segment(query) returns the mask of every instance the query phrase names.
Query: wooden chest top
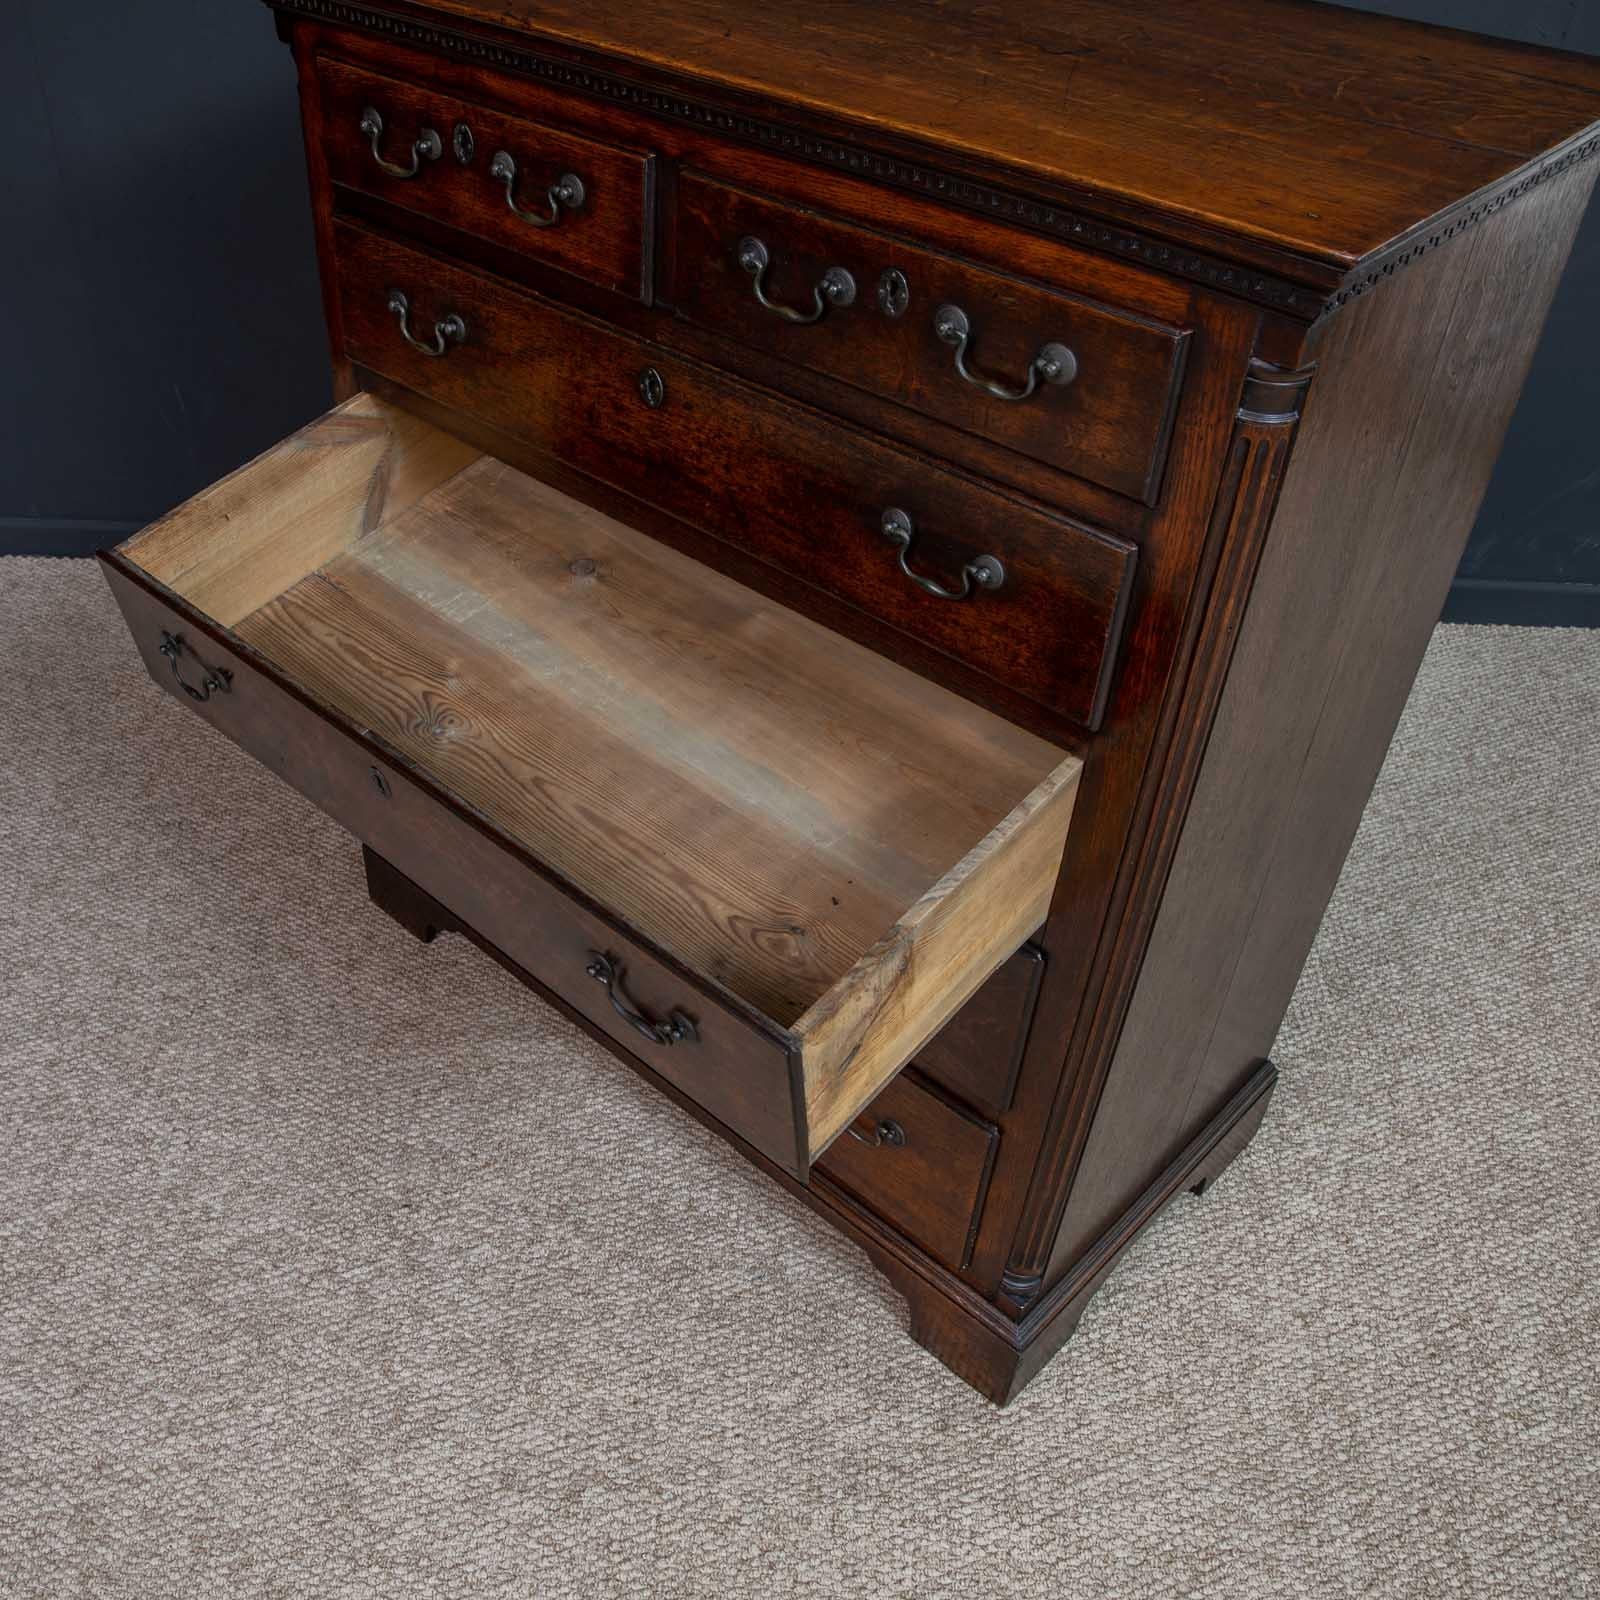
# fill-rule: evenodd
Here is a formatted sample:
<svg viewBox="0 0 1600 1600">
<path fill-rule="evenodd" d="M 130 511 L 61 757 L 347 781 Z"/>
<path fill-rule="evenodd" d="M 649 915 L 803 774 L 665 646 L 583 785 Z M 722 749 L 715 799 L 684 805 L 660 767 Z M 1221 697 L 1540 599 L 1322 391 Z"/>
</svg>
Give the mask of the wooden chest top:
<svg viewBox="0 0 1600 1600">
<path fill-rule="evenodd" d="M 341 0 L 271 0 L 285 10 L 377 26 L 398 37 L 481 53 L 540 51 L 544 76 L 723 132 L 954 200 L 1214 281 L 1227 265 L 1257 269 L 1259 283 L 1217 282 L 1290 313 L 1314 312 L 1426 236 L 1468 219 L 1600 144 L 1600 61 L 1301 0 L 836 0 L 795 7 L 720 0 L 440 0 L 377 11 Z M 1217 256 L 1185 263 L 1177 246 Z M 708 99 L 673 103 L 670 89 Z M 1102 236 L 1121 223 L 1127 239 Z"/>
</svg>

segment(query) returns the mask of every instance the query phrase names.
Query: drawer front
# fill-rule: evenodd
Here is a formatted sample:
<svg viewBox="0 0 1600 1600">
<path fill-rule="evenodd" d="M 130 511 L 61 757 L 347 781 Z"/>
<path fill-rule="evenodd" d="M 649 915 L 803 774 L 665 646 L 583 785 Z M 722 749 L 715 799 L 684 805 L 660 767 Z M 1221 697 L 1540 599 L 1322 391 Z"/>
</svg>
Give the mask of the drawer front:
<svg viewBox="0 0 1600 1600">
<path fill-rule="evenodd" d="M 803 1132 L 797 1125 L 793 1071 L 786 1046 L 734 1004 L 715 994 L 580 898 L 531 866 L 519 853 L 445 804 L 393 751 L 365 742 L 333 715 L 316 709 L 284 685 L 258 655 L 112 556 L 104 561 L 108 579 L 148 670 L 156 682 L 289 783 L 623 1046 L 782 1168 L 803 1177 L 807 1169 Z M 688 1020 L 694 1034 L 666 1044 L 643 1036 L 624 1009 L 646 1026 Z M 177 641 L 174 655 L 161 652 L 165 640 Z"/>
<path fill-rule="evenodd" d="M 916 1066 L 962 1099 L 998 1115 L 1006 1111 L 1011 1103 L 1044 969 L 1044 954 L 1037 946 L 1026 945 L 1001 966 L 940 1031 L 917 1053 Z"/>
<path fill-rule="evenodd" d="M 677 312 L 696 322 L 1146 503 L 1155 502 L 1181 382 L 1187 338 L 1185 331 L 1011 277 L 919 246 L 688 173 L 679 182 L 670 295 Z"/>
<path fill-rule="evenodd" d="M 896 1078 L 821 1159 L 817 1167 L 827 1178 L 851 1193 L 946 1266 L 958 1270 L 968 1264 L 999 1141 L 998 1130 L 958 1105 L 910 1070 Z"/>
<path fill-rule="evenodd" d="M 484 238 L 594 283 L 635 298 L 649 299 L 654 162 L 647 153 L 614 146 L 324 58 L 317 67 L 324 101 L 325 153 L 331 180 Z"/>
<path fill-rule="evenodd" d="M 1102 714 L 1132 579 L 1136 547 L 1009 497 L 928 461 L 475 272 L 455 267 L 369 231 L 343 225 L 337 230 L 338 273 L 347 352 L 357 363 L 535 444 L 586 473 L 689 521 L 1092 728 Z M 388 306 L 397 287 L 413 308 L 409 343 Z"/>
</svg>

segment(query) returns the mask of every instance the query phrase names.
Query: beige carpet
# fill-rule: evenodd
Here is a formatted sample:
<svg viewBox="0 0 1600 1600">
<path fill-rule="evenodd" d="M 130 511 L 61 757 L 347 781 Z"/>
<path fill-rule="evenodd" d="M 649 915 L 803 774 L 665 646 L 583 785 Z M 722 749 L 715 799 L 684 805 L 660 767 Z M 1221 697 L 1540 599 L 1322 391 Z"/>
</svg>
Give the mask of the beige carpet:
<svg viewBox="0 0 1600 1600">
<path fill-rule="evenodd" d="M 1284 1078 L 1260 1138 L 1204 1201 L 1181 1201 L 1139 1242 L 1066 1349 L 1008 1413 L 996 1412 L 903 1337 L 903 1308 L 859 1255 L 458 939 L 422 948 L 367 904 L 354 843 L 146 681 L 97 573 L 85 564 L 0 561 L 0 1595 L 10 1597 L 775 1597 L 1559 1595 L 1600 1593 L 1600 1132 L 1595 1063 L 1600 1017 L 1600 633 L 1441 629 L 1278 1050 Z"/>
</svg>

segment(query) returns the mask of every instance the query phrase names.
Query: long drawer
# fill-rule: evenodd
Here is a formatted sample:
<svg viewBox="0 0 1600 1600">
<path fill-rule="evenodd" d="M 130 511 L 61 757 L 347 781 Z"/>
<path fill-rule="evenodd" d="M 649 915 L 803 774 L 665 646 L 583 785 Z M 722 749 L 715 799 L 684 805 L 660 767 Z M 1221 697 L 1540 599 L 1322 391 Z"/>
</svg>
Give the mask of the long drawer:
<svg viewBox="0 0 1600 1600">
<path fill-rule="evenodd" d="M 1091 729 L 1102 717 L 1132 583 L 1137 547 L 1043 509 L 521 290 L 351 224 L 337 229 L 338 288 L 347 354 L 363 366 L 530 441 L 595 478 L 633 493 L 862 609 Z"/>
<path fill-rule="evenodd" d="M 1046 916 L 1082 764 L 1062 751 L 370 396 L 359 395 L 103 558 L 143 661 L 159 684 L 281 776 L 740 1137 L 799 1176 Z"/>
<path fill-rule="evenodd" d="M 755 194 L 691 172 L 678 183 L 669 295 L 675 309 L 687 318 L 1149 504 L 1157 497 L 1187 352 L 1188 332 L 1081 296 L 1068 294 L 774 198 Z"/>
<path fill-rule="evenodd" d="M 316 66 L 323 103 L 323 152 L 332 181 L 516 250 L 548 265 L 635 298 L 649 299 L 653 228 L 654 158 L 647 152 L 614 145 L 326 58 L 319 58 Z"/>
</svg>

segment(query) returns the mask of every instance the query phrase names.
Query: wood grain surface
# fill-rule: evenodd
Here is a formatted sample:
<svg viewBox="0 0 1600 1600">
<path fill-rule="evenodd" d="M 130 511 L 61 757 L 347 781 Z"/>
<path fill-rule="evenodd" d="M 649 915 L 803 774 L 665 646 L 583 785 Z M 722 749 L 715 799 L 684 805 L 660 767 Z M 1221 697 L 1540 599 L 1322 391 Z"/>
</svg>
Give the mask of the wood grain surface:
<svg viewBox="0 0 1600 1600">
<path fill-rule="evenodd" d="M 1569 173 L 1393 288 L 1333 325 L 1324 357 L 1332 381 L 1316 378 L 1255 587 L 1263 604 L 1242 629 L 1184 836 L 1146 958 L 1145 980 L 1125 1023 L 1099 1121 L 1081 1168 L 1053 1259 L 1063 1264 L 1129 1201 L 1133 1174 L 1172 1149 L 1211 1116 L 1253 1064 L 1269 1054 L 1392 738 L 1489 480 L 1509 418 L 1593 183 L 1593 169 Z M 1337 499 L 1326 492 L 1334 477 L 1349 485 Z M 1408 562 L 1403 582 L 1395 569 L 1399 549 Z"/>
<path fill-rule="evenodd" d="M 141 531 L 123 546 L 124 553 L 152 576 L 175 589 L 224 626 L 230 626 L 433 489 L 480 454 L 474 448 L 364 393 L 328 412 Z"/>
<path fill-rule="evenodd" d="M 619 1006 L 638 1007 L 637 984 L 613 999 L 593 982 L 592 955 L 603 949 L 659 996 L 677 968 L 736 1024 L 670 1053 L 660 1071 L 797 1175 L 1045 918 L 1082 762 L 1065 752 L 372 396 L 359 395 L 108 557 L 108 571 L 151 673 L 176 694 L 157 642 L 176 632 L 206 669 L 230 673 L 224 692 L 185 701 L 288 779 L 418 885 L 633 1051 L 642 1046 Z M 262 603 L 228 627 L 197 609 L 198 596 Z M 743 1028 L 759 1047 L 760 1077 L 729 1070 Z M 695 988 L 672 996 L 697 1011 Z"/>
<path fill-rule="evenodd" d="M 859 1111 L 866 1089 L 882 1086 L 950 1019 L 1011 951 L 1047 917 L 1083 763 L 1067 756 L 995 827 L 915 903 L 793 1026 L 800 1043 L 813 1152 L 826 1147 Z"/>
<path fill-rule="evenodd" d="M 323 58 L 317 63 L 322 102 L 324 155 L 332 180 L 502 244 L 559 269 L 634 298 L 648 297 L 653 220 L 653 164 L 649 154 L 520 117 L 420 85 Z M 515 200 L 520 209 L 541 216 L 551 212 L 545 191 L 567 171 L 578 176 L 586 189 L 582 206 L 564 210 L 556 224 L 538 228 L 512 213 L 504 184 L 491 176 L 492 157 L 502 150 L 516 164 Z M 437 131 L 445 148 L 440 160 L 422 162 L 415 177 L 401 178 L 383 172 L 358 124 L 369 106 L 385 120 L 379 151 L 390 163 L 409 165 L 411 143 L 425 126 Z M 453 152 L 454 129 L 464 124 L 474 139 L 472 161 L 464 166 Z"/>
<path fill-rule="evenodd" d="M 632 922 L 695 970 L 711 975 L 782 1024 L 789 1025 L 1062 764 L 1061 752 L 487 457 L 241 621 L 236 631 L 330 704 L 375 730 L 603 903 L 626 908 Z M 990 962 L 990 971 L 1032 930 L 1027 926 Z"/>
<path fill-rule="evenodd" d="M 348 352 L 364 366 L 527 439 L 561 460 L 739 546 L 1091 726 L 1107 704 L 1138 552 L 1130 542 L 1081 525 L 834 421 L 501 282 L 374 233 L 342 224 L 336 228 L 338 273 Z M 929 595 L 907 575 L 880 528 L 883 511 L 901 508 L 914 520 L 913 571 L 955 588 L 966 565 L 985 553 L 1002 562 L 1006 582 L 959 603 Z M 391 285 L 411 293 L 422 327 L 448 312 L 465 318 L 468 339 L 439 360 L 406 345 L 386 305 Z M 647 368 L 662 380 L 661 404 L 644 403 L 638 381 Z"/>
<path fill-rule="evenodd" d="M 430 12 L 609 58 L 616 65 L 768 104 L 789 105 L 865 136 L 907 141 L 1054 188 L 1097 195 L 1217 234 L 1262 242 L 1277 253 L 1342 273 L 1392 240 L 1589 128 L 1600 118 L 1600 61 L 1294 0 L 1072 0 L 1019 0 L 1002 8 L 972 0 L 842 0 L 807 8 L 747 5 L 743 0 L 670 0 L 644 9 L 627 0 L 435 0 Z"/>
<path fill-rule="evenodd" d="M 148 670 L 160 687 L 316 805 L 444 909 L 433 924 L 472 930 L 538 985 L 541 991 L 627 1059 L 645 1066 L 713 1119 L 794 1176 L 805 1177 L 808 1155 L 793 1040 L 737 997 L 650 946 L 614 908 L 599 907 L 368 727 L 319 700 L 236 634 L 222 629 L 116 551 L 101 556 L 108 581 Z M 618 1011 L 589 969 L 597 953 L 609 957 L 626 1004 L 653 1021 L 686 1014 L 697 1030 L 692 1044 L 646 1040 Z M 183 693 L 158 645 L 167 633 L 183 639 L 182 669 L 192 684 L 204 669 L 228 673 L 227 689 L 196 701 Z"/>
<path fill-rule="evenodd" d="M 874 392 L 1149 504 L 1155 498 L 1186 351 L 1187 331 L 1074 294 L 1062 293 L 795 205 L 686 172 L 679 176 L 670 300 L 681 316 Z M 1077 374 L 1068 385 L 1041 384 L 1023 401 L 999 399 L 957 372 L 953 350 L 936 332 L 937 311 L 947 303 L 960 307 L 972 326 L 965 361 L 976 376 L 1018 391 L 1043 346 L 1061 343 L 1073 353 Z M 770 250 L 767 293 L 802 311 L 813 304 L 812 288 L 830 268 L 849 271 L 858 291 L 851 306 L 830 308 L 816 323 L 792 324 L 761 305 L 738 258 L 740 241 L 758 237 Z M 909 297 L 902 312 L 885 315 L 878 286 L 889 269 L 901 275 Z"/>
</svg>

